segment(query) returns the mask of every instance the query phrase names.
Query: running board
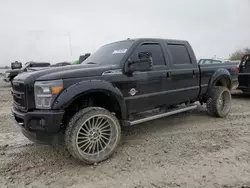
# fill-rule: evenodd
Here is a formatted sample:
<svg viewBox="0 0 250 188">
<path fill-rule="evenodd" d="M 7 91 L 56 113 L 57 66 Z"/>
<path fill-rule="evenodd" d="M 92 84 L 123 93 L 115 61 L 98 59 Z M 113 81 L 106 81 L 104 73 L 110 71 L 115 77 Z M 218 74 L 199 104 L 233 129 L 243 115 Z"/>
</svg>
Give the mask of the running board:
<svg viewBox="0 0 250 188">
<path fill-rule="evenodd" d="M 159 114 L 144 118 L 132 121 L 129 121 L 127 122 L 129 126 L 138 124 L 149 121 L 157 119 L 168 116 L 176 114 L 187 111 L 192 110 L 197 108 L 197 105 L 191 105 L 191 106 L 179 108 L 178 109 L 174 109 L 170 111 L 163 113 Z"/>
</svg>

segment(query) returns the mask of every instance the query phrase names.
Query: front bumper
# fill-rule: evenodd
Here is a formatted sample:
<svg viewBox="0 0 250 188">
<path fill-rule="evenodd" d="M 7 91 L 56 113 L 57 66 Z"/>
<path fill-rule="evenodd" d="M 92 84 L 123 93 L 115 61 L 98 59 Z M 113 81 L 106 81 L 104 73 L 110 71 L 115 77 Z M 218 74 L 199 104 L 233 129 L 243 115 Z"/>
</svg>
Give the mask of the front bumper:
<svg viewBox="0 0 250 188">
<path fill-rule="evenodd" d="M 14 108 L 12 108 L 12 113 L 16 121 L 21 128 L 24 135 L 31 140 L 35 142 L 44 143 L 50 143 L 54 140 L 54 136 L 56 136 L 60 131 L 62 120 L 64 113 L 64 111 L 47 110 L 36 110 L 29 112 L 24 113 Z"/>
</svg>

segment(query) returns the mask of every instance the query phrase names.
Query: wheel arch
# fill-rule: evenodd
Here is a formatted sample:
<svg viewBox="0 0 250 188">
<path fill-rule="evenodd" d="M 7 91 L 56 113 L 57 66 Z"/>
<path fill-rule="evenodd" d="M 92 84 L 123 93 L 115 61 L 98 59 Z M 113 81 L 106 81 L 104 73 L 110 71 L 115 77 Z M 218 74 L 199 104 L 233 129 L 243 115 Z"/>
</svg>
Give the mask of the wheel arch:
<svg viewBox="0 0 250 188">
<path fill-rule="evenodd" d="M 231 79 L 231 75 L 228 70 L 224 69 L 220 69 L 216 71 L 211 78 L 209 82 L 208 93 L 211 92 L 212 89 L 216 86 L 224 86 L 228 88 L 230 91 L 231 89 L 231 84 L 232 86 Z"/>
<path fill-rule="evenodd" d="M 86 81 L 79 82 L 69 87 L 62 92 L 56 99 L 53 105 L 53 109 L 67 109 L 71 105 L 78 100 L 87 96 L 96 95 L 100 96 L 102 95 L 108 97 L 105 99 L 111 99 L 118 104 L 119 104 L 120 114 L 120 118 L 125 119 L 126 119 L 127 115 L 127 110 L 125 101 L 123 96 L 120 90 L 112 84 L 106 81 L 100 80 L 90 80 Z"/>
</svg>

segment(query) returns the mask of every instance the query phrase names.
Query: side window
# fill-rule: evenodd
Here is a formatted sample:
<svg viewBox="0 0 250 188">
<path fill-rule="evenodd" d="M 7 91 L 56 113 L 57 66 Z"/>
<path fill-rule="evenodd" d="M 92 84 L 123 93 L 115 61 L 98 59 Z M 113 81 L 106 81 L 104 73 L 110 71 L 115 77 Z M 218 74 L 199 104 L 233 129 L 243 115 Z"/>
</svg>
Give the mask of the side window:
<svg viewBox="0 0 250 188">
<path fill-rule="evenodd" d="M 204 60 L 204 63 L 202 64 L 211 64 L 213 62 L 210 60 Z"/>
<path fill-rule="evenodd" d="M 221 64 L 222 62 L 223 61 L 213 60 L 213 64 Z"/>
<path fill-rule="evenodd" d="M 178 44 L 168 44 L 168 47 L 170 52 L 173 59 L 173 64 L 192 64 L 192 63 L 189 56 L 188 52 L 185 46 L 186 45 Z"/>
<path fill-rule="evenodd" d="M 164 55 L 163 54 L 161 46 L 158 44 L 149 43 L 145 43 L 143 44 L 138 47 L 137 48 L 134 53 L 133 58 L 139 58 L 137 57 L 136 57 L 138 53 L 143 52 L 151 52 L 153 61 L 153 65 L 165 65 Z"/>
<path fill-rule="evenodd" d="M 204 60 L 199 60 L 198 64 L 204 64 Z"/>
</svg>

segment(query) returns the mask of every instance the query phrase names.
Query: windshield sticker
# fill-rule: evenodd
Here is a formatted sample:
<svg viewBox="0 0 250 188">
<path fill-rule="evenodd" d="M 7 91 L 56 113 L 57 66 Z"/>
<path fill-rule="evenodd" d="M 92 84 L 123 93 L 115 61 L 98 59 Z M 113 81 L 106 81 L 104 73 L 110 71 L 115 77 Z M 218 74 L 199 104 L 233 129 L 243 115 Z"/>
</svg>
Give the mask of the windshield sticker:
<svg viewBox="0 0 250 188">
<path fill-rule="evenodd" d="M 127 49 L 122 49 L 118 50 L 114 50 L 112 54 L 122 54 L 127 52 Z"/>
</svg>

